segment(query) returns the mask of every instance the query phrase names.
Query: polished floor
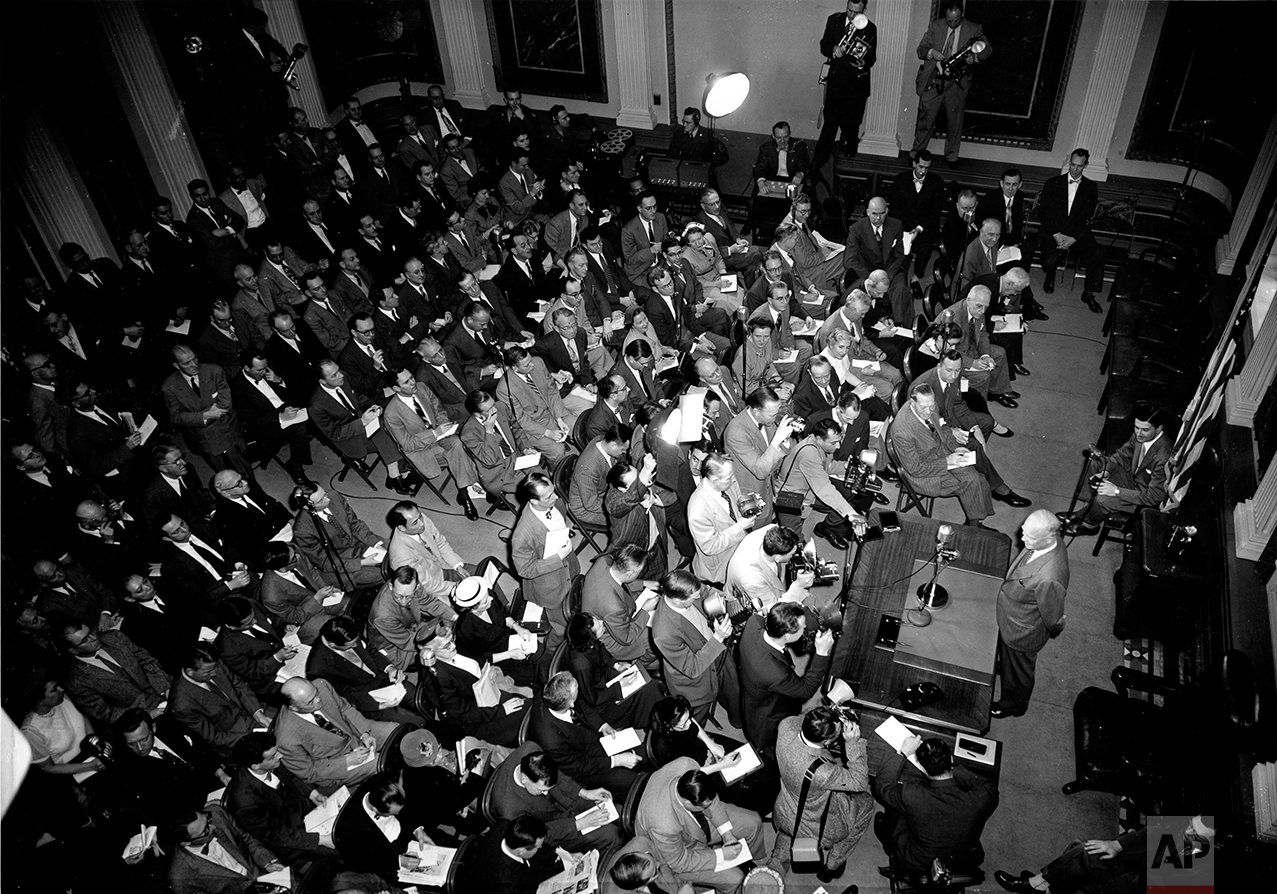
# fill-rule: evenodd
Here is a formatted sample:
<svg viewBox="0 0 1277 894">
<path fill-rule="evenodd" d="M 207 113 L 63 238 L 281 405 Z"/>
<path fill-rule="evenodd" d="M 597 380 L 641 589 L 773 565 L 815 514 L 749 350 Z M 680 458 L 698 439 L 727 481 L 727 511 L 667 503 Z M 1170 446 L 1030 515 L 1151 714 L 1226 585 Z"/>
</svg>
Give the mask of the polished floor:
<svg viewBox="0 0 1277 894">
<path fill-rule="evenodd" d="M 1025 717 L 994 721 L 989 735 L 1004 742 L 999 806 L 983 833 L 988 881 L 979 890 L 1001 890 L 992 879 L 993 869 L 1036 870 L 1075 839 L 1116 837 L 1118 812 L 1116 796 L 1088 792 L 1066 797 L 1059 788 L 1074 778 L 1072 703 L 1086 685 L 1107 686 L 1110 671 L 1122 661 L 1122 642 L 1112 636 L 1112 575 L 1120 559 L 1120 545 L 1106 545 L 1097 558 L 1090 555 L 1094 539 L 1080 539 L 1069 548 L 1071 576 L 1065 632 L 1041 652 L 1033 701 Z M 1013 439 L 993 439 L 989 454 L 1010 487 L 1033 501 L 1033 507 L 1015 510 L 1000 503 L 987 524 L 1014 537 L 1023 518 L 1035 507 L 1065 509 L 1081 466 L 1080 448 L 1096 439 L 1101 421 L 1094 408 L 1104 381 L 1098 370 L 1104 344 L 1100 332 L 1102 316 L 1089 312 L 1080 301 L 1080 280 L 1071 291 L 1066 280 L 1053 295 L 1041 294 L 1041 271 L 1033 271 L 1034 288 L 1051 319 L 1033 323 L 1025 344 L 1025 361 L 1032 374 L 1014 385 L 1023 394 L 1018 410 L 995 407 L 997 418 L 1015 431 Z M 423 488 L 417 498 L 461 556 L 474 563 L 491 554 L 508 562 L 509 514 L 500 511 L 475 523 L 466 520 L 448 491 L 449 506 Z M 862 892 L 887 890 L 887 882 L 876 871 L 887 859 L 870 831 L 853 852 L 842 880 L 824 886 L 830 894 L 837 894 L 854 882 Z M 375 532 L 388 533 L 383 515 L 400 497 L 382 486 L 384 476 L 373 479 L 380 489 L 373 492 L 354 476 L 336 485 Z M 340 467 L 331 454 L 319 447 L 310 474 L 326 488 Z M 283 500 L 290 484 L 275 465 L 258 476 L 268 491 Z M 961 522 L 962 516 L 956 500 L 942 498 L 936 505 L 937 518 Z M 810 892 L 820 885 L 814 876 L 790 877 L 787 891 Z"/>
</svg>

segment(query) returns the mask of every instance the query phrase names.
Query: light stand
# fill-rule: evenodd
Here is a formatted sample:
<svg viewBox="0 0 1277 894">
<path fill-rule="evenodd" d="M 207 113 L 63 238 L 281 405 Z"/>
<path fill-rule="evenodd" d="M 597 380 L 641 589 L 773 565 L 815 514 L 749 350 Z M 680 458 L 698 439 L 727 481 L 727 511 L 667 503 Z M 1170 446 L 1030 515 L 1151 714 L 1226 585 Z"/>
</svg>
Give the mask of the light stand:
<svg viewBox="0 0 1277 894">
<path fill-rule="evenodd" d="M 711 152 L 708 175 L 711 183 L 715 182 L 716 158 L 715 123 L 716 119 L 736 111 L 743 103 L 750 91 L 750 82 L 748 76 L 740 72 L 729 72 L 721 75 L 711 74 L 706 77 L 707 86 L 703 96 L 702 106 L 706 115 L 709 119 L 709 129 Z"/>
<path fill-rule="evenodd" d="M 938 578 L 942 569 L 961 556 L 959 551 L 953 547 L 954 531 L 950 525 L 941 525 L 938 531 L 933 576 L 929 583 L 920 585 L 916 592 L 919 608 L 905 612 L 906 618 L 911 625 L 917 627 L 925 627 L 931 623 L 931 610 L 943 608 L 949 601 L 948 590 L 938 583 Z"/>
<path fill-rule="evenodd" d="M 353 578 L 339 559 L 323 524 L 323 520 L 318 516 L 318 512 L 314 509 L 308 499 L 305 507 L 311 517 L 325 555 L 333 569 L 333 573 L 339 584 L 349 593 L 355 593 L 355 588 Z"/>
</svg>

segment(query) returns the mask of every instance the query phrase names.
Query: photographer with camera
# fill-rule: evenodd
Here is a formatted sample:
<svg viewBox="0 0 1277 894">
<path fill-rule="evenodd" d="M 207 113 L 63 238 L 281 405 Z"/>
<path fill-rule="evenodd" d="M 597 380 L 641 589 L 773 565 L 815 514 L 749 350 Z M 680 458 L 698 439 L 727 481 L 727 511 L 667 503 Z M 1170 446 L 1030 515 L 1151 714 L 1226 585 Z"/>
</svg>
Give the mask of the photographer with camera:
<svg viewBox="0 0 1277 894">
<path fill-rule="evenodd" d="M 755 611 L 767 611 L 777 603 L 804 603 L 815 580 L 815 572 L 808 570 L 800 571 L 788 587 L 784 584 L 781 567 L 795 556 L 803 544 L 800 535 L 788 528 L 772 524 L 750 533 L 741 542 L 728 565 L 726 577 L 726 592 L 742 602 L 747 600 L 753 604 Z"/>
<path fill-rule="evenodd" d="M 755 524 L 765 524 L 771 519 L 774 494 L 773 477 L 788 449 L 788 441 L 805 426 L 802 421 L 788 416 L 779 418 L 783 404 L 780 394 L 765 385 L 750 393 L 746 400 L 746 408 L 729 422 L 724 433 L 724 444 L 726 452 L 735 463 L 735 471 L 742 493 L 755 493 L 762 497 L 764 504 Z"/>
<path fill-rule="evenodd" d="M 867 519 L 853 507 L 832 482 L 829 472 L 831 458 L 841 445 L 843 437 L 842 426 L 832 419 L 824 419 L 814 424 L 809 435 L 795 445 L 781 462 L 779 474 L 780 483 L 776 500 L 778 511 L 798 511 L 801 528 L 817 506 L 827 510 L 824 520 L 815 525 L 814 532 L 839 550 L 847 550 L 850 536 L 862 537 L 867 526 Z"/>
<path fill-rule="evenodd" d="M 787 602 L 777 602 L 763 615 L 753 614 L 746 623 L 740 646 L 740 678 L 744 731 L 748 739 L 760 753 L 774 754 L 778 730 L 783 720 L 801 712 L 804 703 L 819 690 L 829 664 L 835 639 L 833 630 L 821 628 L 814 636 L 814 650 L 802 675 L 795 670 L 791 647 L 807 637 L 809 621 L 802 606 Z"/>
<path fill-rule="evenodd" d="M 820 862 L 817 878 L 826 884 L 841 877 L 849 854 L 854 850 L 874 816 L 874 801 L 870 793 L 866 742 L 861 737 L 856 715 L 850 710 L 819 706 L 800 716 L 790 716 L 780 723 L 775 750 L 782 784 L 774 809 L 773 820 L 777 835 L 771 866 L 791 855 L 794 863 Z"/>
</svg>

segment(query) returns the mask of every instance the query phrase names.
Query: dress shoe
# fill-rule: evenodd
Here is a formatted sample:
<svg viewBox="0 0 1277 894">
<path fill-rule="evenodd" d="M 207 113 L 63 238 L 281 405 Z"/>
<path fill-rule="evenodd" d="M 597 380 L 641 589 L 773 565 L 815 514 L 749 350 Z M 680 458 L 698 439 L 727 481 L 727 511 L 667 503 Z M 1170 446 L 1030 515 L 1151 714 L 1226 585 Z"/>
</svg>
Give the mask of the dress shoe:
<svg viewBox="0 0 1277 894">
<path fill-rule="evenodd" d="M 1003 394 L 990 394 L 989 398 L 1007 408 L 1018 408 L 1019 404 L 1008 392 Z"/>
<path fill-rule="evenodd" d="M 1015 399 L 1022 397 L 1021 393 L 1015 390 L 1006 390 L 1008 391 L 1002 392 L 1002 396 L 1009 397 Z"/>
<path fill-rule="evenodd" d="M 1008 490 L 1005 494 L 1001 494 L 994 492 L 992 497 L 1013 507 L 1022 508 L 1031 505 L 1031 500 L 1017 494 L 1013 491 Z"/>
<path fill-rule="evenodd" d="M 477 520 L 479 516 L 478 512 L 466 490 L 460 489 L 458 492 L 458 500 L 464 512 L 466 518 L 472 521 Z"/>
<path fill-rule="evenodd" d="M 880 492 L 876 492 L 874 495 L 874 503 L 881 505 L 890 505 L 890 499 Z"/>
<path fill-rule="evenodd" d="M 840 535 L 827 529 L 823 523 L 816 525 L 812 532 L 821 537 L 836 549 L 841 550 L 846 550 L 849 545 L 847 540 Z"/>
<path fill-rule="evenodd" d="M 835 870 L 823 867 L 816 872 L 816 877 L 823 883 L 829 883 L 841 878 L 845 871 L 845 864 Z"/>
<path fill-rule="evenodd" d="M 885 467 L 876 473 L 878 477 L 885 481 L 892 482 L 899 482 L 899 476 L 897 472 L 889 467 Z"/>
<path fill-rule="evenodd" d="M 1026 709 L 1014 710 L 1008 708 L 1004 706 L 999 702 L 995 701 L 991 706 L 991 716 L 997 718 L 1005 718 L 1022 716 L 1026 713 Z"/>
<path fill-rule="evenodd" d="M 1006 438 L 1010 438 L 1014 436 L 1014 431 L 998 423 L 993 430 L 993 434 L 996 436 Z"/>
<path fill-rule="evenodd" d="M 1101 313 L 1102 310 L 1100 305 L 1091 294 L 1090 292 L 1084 291 L 1081 297 L 1082 302 L 1094 313 Z"/>
<path fill-rule="evenodd" d="M 1054 273 L 1047 273 L 1044 279 L 1043 289 L 1044 293 L 1049 294 L 1054 293 L 1055 289 L 1055 277 Z"/>
<path fill-rule="evenodd" d="M 1038 894 L 1038 890 L 1033 887 L 1028 880 L 1027 873 L 1022 873 L 1020 877 L 1015 877 L 1001 870 L 995 870 L 994 879 L 1003 889 L 1020 894 Z"/>
<path fill-rule="evenodd" d="M 1027 376 L 1031 375 L 1029 369 L 1022 364 L 1016 363 L 1012 365 L 1012 367 L 1016 374 L 1022 376 Z"/>
<path fill-rule="evenodd" d="M 386 483 L 387 488 L 391 489 L 402 495 L 406 495 L 410 496 L 415 495 L 416 490 L 408 481 L 406 477 L 402 475 L 394 478 L 387 476 Z"/>
<path fill-rule="evenodd" d="M 922 302 L 924 301 L 924 293 L 920 281 L 915 279 L 909 283 L 913 298 L 917 301 Z"/>
<path fill-rule="evenodd" d="M 350 461 L 351 466 L 364 477 L 370 476 L 372 472 L 372 468 L 363 459 L 355 459 Z"/>
<path fill-rule="evenodd" d="M 1072 512 L 1056 512 L 1055 514 L 1062 524 L 1066 525 L 1078 523 L 1084 517 L 1084 510 L 1076 510 Z"/>
<path fill-rule="evenodd" d="M 1093 536 L 1099 533 L 1100 525 L 1085 524 L 1079 521 L 1073 521 L 1062 527 L 1062 531 L 1070 536 Z"/>
</svg>

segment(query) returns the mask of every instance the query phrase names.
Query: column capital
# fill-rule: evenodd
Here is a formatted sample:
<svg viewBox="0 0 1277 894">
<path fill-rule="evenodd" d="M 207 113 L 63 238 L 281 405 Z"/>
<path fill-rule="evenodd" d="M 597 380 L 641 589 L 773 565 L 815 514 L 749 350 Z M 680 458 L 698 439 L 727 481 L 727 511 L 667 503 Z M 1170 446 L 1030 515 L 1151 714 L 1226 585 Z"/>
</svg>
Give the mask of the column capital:
<svg viewBox="0 0 1277 894">
<path fill-rule="evenodd" d="M 1103 4 L 1103 20 L 1079 117 L 1079 126 L 1073 145 L 1089 150 L 1092 158 L 1086 173 L 1095 180 L 1107 180 L 1109 173 L 1108 159 L 1122 98 L 1129 87 L 1128 80 L 1148 6 L 1146 2 L 1117 2 Z"/>
</svg>

